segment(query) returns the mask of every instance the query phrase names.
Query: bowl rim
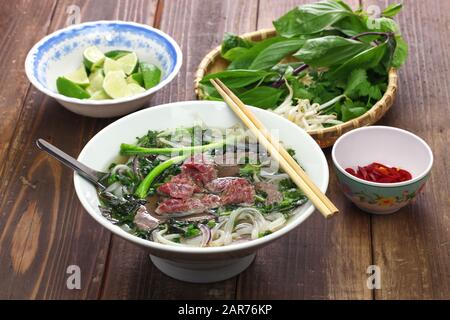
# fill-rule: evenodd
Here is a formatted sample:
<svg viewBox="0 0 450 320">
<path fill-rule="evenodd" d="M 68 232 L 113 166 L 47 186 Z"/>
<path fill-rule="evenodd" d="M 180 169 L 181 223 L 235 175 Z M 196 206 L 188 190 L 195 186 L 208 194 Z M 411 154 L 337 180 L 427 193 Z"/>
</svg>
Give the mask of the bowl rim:
<svg viewBox="0 0 450 320">
<path fill-rule="evenodd" d="M 423 139 L 416 135 L 406 130 L 394 127 L 388 126 L 369 126 L 355 129 L 346 133 L 338 138 L 333 146 L 331 154 L 333 162 L 336 168 L 343 174 L 349 178 L 360 183 L 367 185 L 376 187 L 391 188 L 400 187 L 412 184 L 424 178 L 431 170 L 434 161 L 434 157 L 431 149 L 427 143 Z M 429 162 L 425 170 L 415 177 L 413 179 L 401 182 L 393 183 L 385 183 L 373 182 L 361 179 L 350 174 L 339 164 L 336 158 L 336 150 L 339 146 L 343 139 L 348 136 L 353 134 L 357 134 L 361 131 L 365 131 L 368 130 L 388 130 L 393 131 L 397 133 L 408 135 L 412 137 L 424 147 L 427 152 L 429 156 Z"/>
<path fill-rule="evenodd" d="M 131 101 L 137 100 L 152 94 L 160 89 L 172 81 L 181 69 L 183 58 L 182 52 L 177 42 L 172 37 L 160 30 L 151 26 L 139 23 L 119 20 L 96 20 L 73 25 L 57 30 L 47 35 L 37 42 L 29 51 L 25 60 L 25 72 L 30 82 L 40 91 L 51 97 L 65 102 L 74 103 L 81 105 L 115 105 Z M 172 71 L 168 74 L 166 78 L 155 86 L 141 93 L 129 97 L 125 97 L 117 99 L 91 100 L 92 99 L 81 99 L 65 96 L 44 86 L 37 80 L 32 71 L 32 66 L 33 56 L 39 47 L 52 38 L 60 34 L 71 30 L 75 30 L 85 26 L 94 25 L 98 25 L 101 24 L 114 24 L 135 26 L 143 28 L 155 33 L 166 39 L 173 48 L 176 54 L 175 57 L 175 65 Z"/>
<path fill-rule="evenodd" d="M 158 250 L 176 253 L 205 254 L 221 253 L 246 250 L 251 248 L 255 249 L 274 240 L 283 236 L 298 226 L 314 212 L 315 208 L 310 201 L 306 202 L 310 206 L 301 217 L 294 222 L 288 224 L 282 228 L 264 237 L 253 240 L 247 242 L 218 247 L 203 247 L 171 246 L 143 239 L 129 233 L 108 221 L 102 216 L 92 210 L 86 198 L 82 196 L 82 189 L 81 182 L 84 179 L 75 172 L 73 180 L 77 196 L 82 205 L 92 218 L 111 232 L 127 240 L 140 245 Z M 95 144 L 97 139 L 107 131 L 135 117 L 139 117 L 150 110 L 157 110 L 169 108 L 172 106 L 176 106 L 192 104 L 210 104 L 225 106 L 225 102 L 213 101 L 205 101 L 191 100 L 164 104 L 145 109 L 132 113 L 113 122 L 99 132 L 87 142 L 77 158 L 80 162 L 87 152 L 87 149 L 90 145 Z M 306 139 L 311 139 L 312 145 L 316 150 L 320 161 L 324 166 L 324 181 L 322 186 L 318 186 L 321 191 L 325 193 L 329 184 L 329 170 L 328 163 L 322 150 L 318 144 L 302 129 L 280 116 L 273 114 L 273 116 L 281 119 L 285 122 L 287 126 L 291 126 L 297 130 L 302 131 Z M 258 112 L 270 112 L 254 107 L 249 108 Z"/>
</svg>

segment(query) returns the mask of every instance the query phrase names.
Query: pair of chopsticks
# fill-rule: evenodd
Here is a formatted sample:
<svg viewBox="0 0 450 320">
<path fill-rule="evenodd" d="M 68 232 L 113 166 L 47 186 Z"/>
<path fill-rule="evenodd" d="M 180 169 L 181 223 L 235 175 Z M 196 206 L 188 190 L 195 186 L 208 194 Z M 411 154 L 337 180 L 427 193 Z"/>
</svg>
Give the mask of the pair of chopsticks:
<svg viewBox="0 0 450 320">
<path fill-rule="evenodd" d="M 218 79 L 212 79 L 210 80 L 224 100 L 230 107 L 233 111 L 250 130 L 276 161 L 278 161 L 281 167 L 290 177 L 294 182 L 305 194 L 317 209 L 327 218 L 339 212 L 332 202 L 319 189 L 303 170 L 284 148 L 280 144 L 277 140 L 273 138 L 264 126 L 235 94 Z"/>
</svg>

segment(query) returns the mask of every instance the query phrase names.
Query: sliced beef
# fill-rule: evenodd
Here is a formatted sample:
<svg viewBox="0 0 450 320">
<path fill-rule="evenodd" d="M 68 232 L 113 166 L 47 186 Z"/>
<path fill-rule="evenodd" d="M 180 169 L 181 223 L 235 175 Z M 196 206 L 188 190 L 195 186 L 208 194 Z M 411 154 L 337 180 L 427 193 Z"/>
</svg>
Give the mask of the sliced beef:
<svg viewBox="0 0 450 320">
<path fill-rule="evenodd" d="M 182 183 L 167 182 L 160 186 L 157 190 L 158 192 L 163 194 L 168 195 L 173 198 L 178 198 L 183 199 L 191 197 L 197 187 L 194 187 L 192 184 Z"/>
<path fill-rule="evenodd" d="M 133 221 L 137 227 L 139 229 L 148 231 L 153 229 L 157 227 L 159 223 L 158 220 L 151 216 L 148 212 L 146 207 L 142 205 L 141 205 L 137 211 Z"/>
<path fill-rule="evenodd" d="M 197 184 L 194 180 L 189 174 L 185 173 L 181 173 L 171 178 L 170 182 L 174 183 L 191 185 L 194 189 L 193 192 L 195 193 L 202 192 L 203 190 L 203 188 Z"/>
<path fill-rule="evenodd" d="M 196 155 L 186 160 L 182 166 L 182 173 L 186 174 L 193 178 L 197 184 L 205 184 L 214 179 L 217 178 L 217 170 L 215 167 L 214 163 L 209 160 L 206 155 L 200 154 L 201 155 Z"/>
<path fill-rule="evenodd" d="M 232 179 L 232 181 L 225 189 L 221 196 L 222 204 L 253 204 L 255 199 L 255 191 L 254 187 L 248 180 L 241 178 Z"/>
<path fill-rule="evenodd" d="M 237 177 L 221 177 L 223 178 L 218 178 L 211 181 L 205 186 L 207 190 L 213 193 L 217 193 L 218 194 L 223 192 L 234 180 L 241 179 L 245 180 L 245 179 Z"/>
<path fill-rule="evenodd" d="M 159 214 L 180 213 L 190 213 L 194 214 L 203 213 L 209 209 L 218 208 L 221 204 L 221 199 L 218 195 L 207 194 L 198 197 L 194 197 L 186 199 L 176 199 L 172 198 L 161 202 L 155 211 Z"/>
<path fill-rule="evenodd" d="M 265 182 L 259 182 L 255 184 L 255 189 L 259 191 L 262 191 L 267 194 L 266 203 L 267 204 L 271 204 L 280 202 L 282 200 L 282 196 L 281 192 L 278 191 L 278 186 L 274 184 Z"/>
<path fill-rule="evenodd" d="M 205 205 L 201 201 L 201 200 L 196 198 L 180 199 L 171 198 L 164 201 L 159 204 L 155 211 L 159 215 L 167 213 L 189 213 L 196 214 L 205 211 Z"/>
<path fill-rule="evenodd" d="M 221 200 L 222 205 L 231 204 L 251 204 L 254 202 L 255 194 L 255 190 L 252 184 L 246 179 L 238 177 L 225 177 L 223 178 L 218 178 L 213 180 L 206 185 L 206 188 L 211 192 L 220 194 Z"/>
<path fill-rule="evenodd" d="M 203 196 L 200 199 L 207 209 L 212 209 L 217 208 L 221 206 L 221 198 L 217 195 L 211 194 L 207 194 Z"/>
</svg>

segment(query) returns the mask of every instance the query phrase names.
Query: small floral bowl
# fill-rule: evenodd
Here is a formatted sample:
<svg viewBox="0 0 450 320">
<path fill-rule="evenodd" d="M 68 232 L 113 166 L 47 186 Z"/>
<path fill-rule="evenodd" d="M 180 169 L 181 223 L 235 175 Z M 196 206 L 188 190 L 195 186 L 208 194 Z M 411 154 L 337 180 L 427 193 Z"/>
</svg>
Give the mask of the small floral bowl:
<svg viewBox="0 0 450 320">
<path fill-rule="evenodd" d="M 182 62 L 182 53 L 177 43 L 168 35 L 159 30 L 146 25 L 123 21 L 95 21 L 75 25 L 59 30 L 43 38 L 29 51 L 25 63 L 25 71 L 30 81 L 38 90 L 55 99 L 67 109 L 81 115 L 100 118 L 115 117 L 130 113 L 144 106 L 149 100 L 151 95 L 172 81 L 180 69 Z M 101 100 L 79 99 L 68 97 L 58 93 L 56 87 L 56 79 L 61 76 L 77 69 L 82 63 L 84 49 L 93 45 L 97 46 L 102 52 L 113 50 L 127 50 L 135 52 L 140 60 L 157 65 L 162 71 L 162 78 L 160 83 L 146 91 L 132 96 L 116 99 Z"/>
<path fill-rule="evenodd" d="M 397 211 L 412 201 L 417 194 L 421 192 L 428 178 L 433 162 L 433 155 L 431 150 L 424 140 L 409 132 L 401 129 L 384 126 L 373 126 L 356 129 L 345 134 L 338 139 L 334 145 L 332 152 L 332 157 L 338 179 L 344 194 L 357 206 L 366 212 L 378 214 L 389 214 Z M 365 166 L 374 162 L 381 163 L 391 167 L 398 167 L 409 171 L 412 176 L 412 180 L 396 183 L 375 183 L 358 178 L 345 171 L 346 168 L 357 168 L 357 166 Z"/>
</svg>

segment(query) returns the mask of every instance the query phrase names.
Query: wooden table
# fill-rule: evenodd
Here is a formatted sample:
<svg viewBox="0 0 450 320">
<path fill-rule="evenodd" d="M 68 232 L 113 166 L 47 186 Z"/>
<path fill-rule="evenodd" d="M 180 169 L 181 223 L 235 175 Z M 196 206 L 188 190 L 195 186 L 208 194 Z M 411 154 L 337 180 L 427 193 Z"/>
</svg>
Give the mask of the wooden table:
<svg viewBox="0 0 450 320">
<path fill-rule="evenodd" d="M 342 211 L 340 215 L 327 221 L 317 212 L 299 227 L 280 240 L 260 251 L 251 267 L 239 276 L 219 283 L 200 285 L 184 283 L 166 277 L 151 264 L 146 250 L 112 235 L 87 215 L 75 195 L 71 171 L 36 149 L 34 142 L 37 137 L 46 138 L 72 155 L 77 155 L 91 137 L 114 119 L 104 120 L 86 118 L 71 113 L 33 88 L 24 74 L 24 59 L 30 47 L 45 35 L 66 26 L 68 6 L 79 5 L 82 21 L 109 19 L 130 20 L 155 26 L 173 36 L 180 45 L 184 54 L 183 67 L 175 80 L 152 98 L 150 105 L 194 99 L 193 86 L 194 72 L 201 59 L 210 49 L 219 44 L 225 31 L 242 33 L 271 26 L 271 21 L 296 5 L 308 1 L 290 0 L 85 0 L 10 1 L 0 0 L 0 178 L 0 298 L 81 299 L 139 298 L 246 299 L 450 299 L 450 217 L 449 154 L 450 48 L 449 25 L 450 0 L 423 1 L 408 0 L 403 11 L 398 18 L 411 51 L 407 64 L 400 72 L 399 94 L 394 106 L 380 123 L 409 130 L 423 137 L 434 151 L 435 162 L 430 181 L 415 203 L 391 216 L 371 216 L 360 211 L 343 198 L 332 173 L 328 194 Z M 68 265 L 78 265 L 81 269 L 81 290 L 69 290 L 66 286 Z M 366 285 L 367 267 L 375 264 L 381 269 L 381 290 L 371 290 Z M 364 6 L 377 4 L 384 8 L 385 1 L 363 0 Z M 330 149 L 325 151 L 329 160 Z"/>
</svg>

